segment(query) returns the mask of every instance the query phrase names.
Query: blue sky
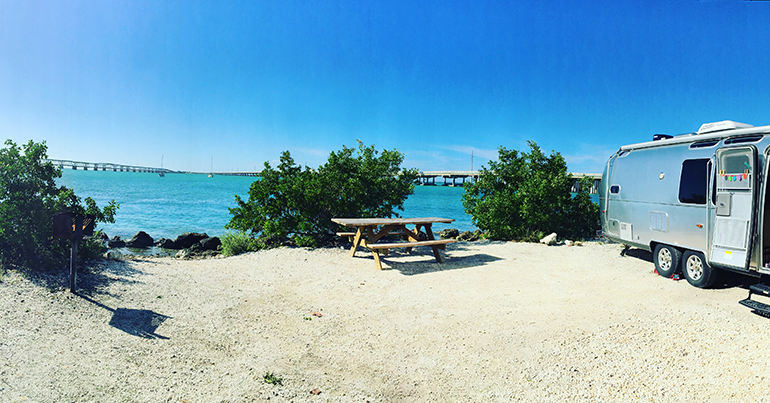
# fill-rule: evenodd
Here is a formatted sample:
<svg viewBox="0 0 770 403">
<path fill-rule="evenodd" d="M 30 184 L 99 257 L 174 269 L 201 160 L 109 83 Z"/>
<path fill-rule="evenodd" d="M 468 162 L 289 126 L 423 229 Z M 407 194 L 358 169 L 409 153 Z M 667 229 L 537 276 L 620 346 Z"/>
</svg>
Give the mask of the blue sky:
<svg viewBox="0 0 770 403">
<path fill-rule="evenodd" d="M 729 119 L 762 126 L 770 123 L 770 2 L 733 0 L 717 1 L 358 1 L 311 0 L 295 1 L 59 1 L 0 0 L 0 139 L 47 141 L 50 158 L 156 166 L 183 170 L 208 171 L 212 158 L 215 171 L 260 169 L 264 161 L 276 161 L 282 150 L 290 150 L 298 164 L 320 166 L 331 151 L 363 141 L 380 149 L 397 149 L 405 154 L 405 166 L 428 170 L 468 170 L 474 154 L 474 169 L 496 156 L 498 146 L 525 150 L 529 138 L 545 149 L 563 153 L 572 172 L 601 172 L 604 162 L 620 145 L 650 140 L 654 133 L 683 133 L 697 130 L 701 123 Z"/>
</svg>

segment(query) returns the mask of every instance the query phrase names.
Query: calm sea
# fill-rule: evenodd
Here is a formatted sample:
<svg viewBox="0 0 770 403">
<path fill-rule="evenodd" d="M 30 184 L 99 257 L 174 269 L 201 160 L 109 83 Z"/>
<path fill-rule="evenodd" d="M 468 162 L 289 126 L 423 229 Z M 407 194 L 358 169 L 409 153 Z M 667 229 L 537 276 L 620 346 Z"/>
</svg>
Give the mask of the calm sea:
<svg viewBox="0 0 770 403">
<path fill-rule="evenodd" d="M 215 176 L 211 178 L 198 174 L 169 174 L 159 178 L 157 174 L 102 171 L 89 171 L 65 169 L 57 183 L 74 189 L 80 198 L 92 197 L 101 208 L 112 198 L 120 204 L 114 224 L 99 223 L 98 228 L 102 229 L 111 237 L 117 235 L 124 239 L 129 238 L 139 231 L 145 231 L 154 238 L 173 238 L 185 232 L 204 232 L 212 236 L 221 235 L 231 216 L 228 209 L 236 206 L 234 196 L 239 195 L 247 201 L 249 186 L 256 179 L 251 177 Z M 459 187 L 429 186 L 415 186 L 415 193 L 405 201 L 405 211 L 399 212 L 402 217 L 424 217 L 435 216 L 455 219 L 454 223 L 448 225 L 436 224 L 433 229 L 456 228 L 462 231 L 475 230 L 470 217 L 464 212 L 461 201 L 463 189 Z"/>
</svg>

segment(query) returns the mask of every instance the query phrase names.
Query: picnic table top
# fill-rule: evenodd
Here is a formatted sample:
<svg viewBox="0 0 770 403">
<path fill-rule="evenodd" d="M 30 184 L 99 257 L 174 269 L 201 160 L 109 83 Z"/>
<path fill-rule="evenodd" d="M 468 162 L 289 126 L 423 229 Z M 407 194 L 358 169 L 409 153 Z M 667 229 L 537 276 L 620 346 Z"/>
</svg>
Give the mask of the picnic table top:
<svg viewBox="0 0 770 403">
<path fill-rule="evenodd" d="M 435 217 L 422 217 L 418 218 L 332 218 L 332 222 L 347 226 L 365 226 L 386 225 L 401 224 L 399 225 L 412 224 L 421 224 L 444 223 L 450 223 L 454 221 L 454 219 L 441 218 Z"/>
</svg>

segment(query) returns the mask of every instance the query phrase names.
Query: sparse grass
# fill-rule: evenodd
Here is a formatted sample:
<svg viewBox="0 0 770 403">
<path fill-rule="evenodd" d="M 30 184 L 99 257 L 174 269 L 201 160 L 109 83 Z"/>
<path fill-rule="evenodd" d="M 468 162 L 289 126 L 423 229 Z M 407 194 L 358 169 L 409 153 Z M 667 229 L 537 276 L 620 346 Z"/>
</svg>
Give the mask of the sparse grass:
<svg viewBox="0 0 770 403">
<path fill-rule="evenodd" d="M 279 377 L 269 371 L 266 373 L 263 378 L 264 382 L 269 384 L 276 385 L 282 385 L 282 378 Z"/>
<path fill-rule="evenodd" d="M 255 251 L 262 249 L 262 245 L 257 240 L 253 238 L 245 231 L 231 231 L 223 234 L 220 238 L 222 245 L 222 252 L 223 256 L 233 256 L 248 252 Z"/>
</svg>

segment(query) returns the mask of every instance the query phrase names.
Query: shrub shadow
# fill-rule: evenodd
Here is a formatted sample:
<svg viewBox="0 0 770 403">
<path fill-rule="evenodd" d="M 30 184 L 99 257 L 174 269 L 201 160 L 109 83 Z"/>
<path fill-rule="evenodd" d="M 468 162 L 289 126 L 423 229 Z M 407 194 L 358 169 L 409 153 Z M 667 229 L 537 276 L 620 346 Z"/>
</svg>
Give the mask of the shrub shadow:
<svg viewBox="0 0 770 403">
<path fill-rule="evenodd" d="M 124 261 L 92 261 L 79 264 L 77 271 L 76 284 L 76 290 L 89 294 L 98 293 L 107 293 L 103 291 L 110 284 L 117 281 L 129 284 L 142 283 L 132 278 L 144 273 Z M 69 290 L 69 266 L 53 270 L 38 270 L 18 269 L 30 281 L 37 286 L 49 289 L 52 292 Z"/>
</svg>

